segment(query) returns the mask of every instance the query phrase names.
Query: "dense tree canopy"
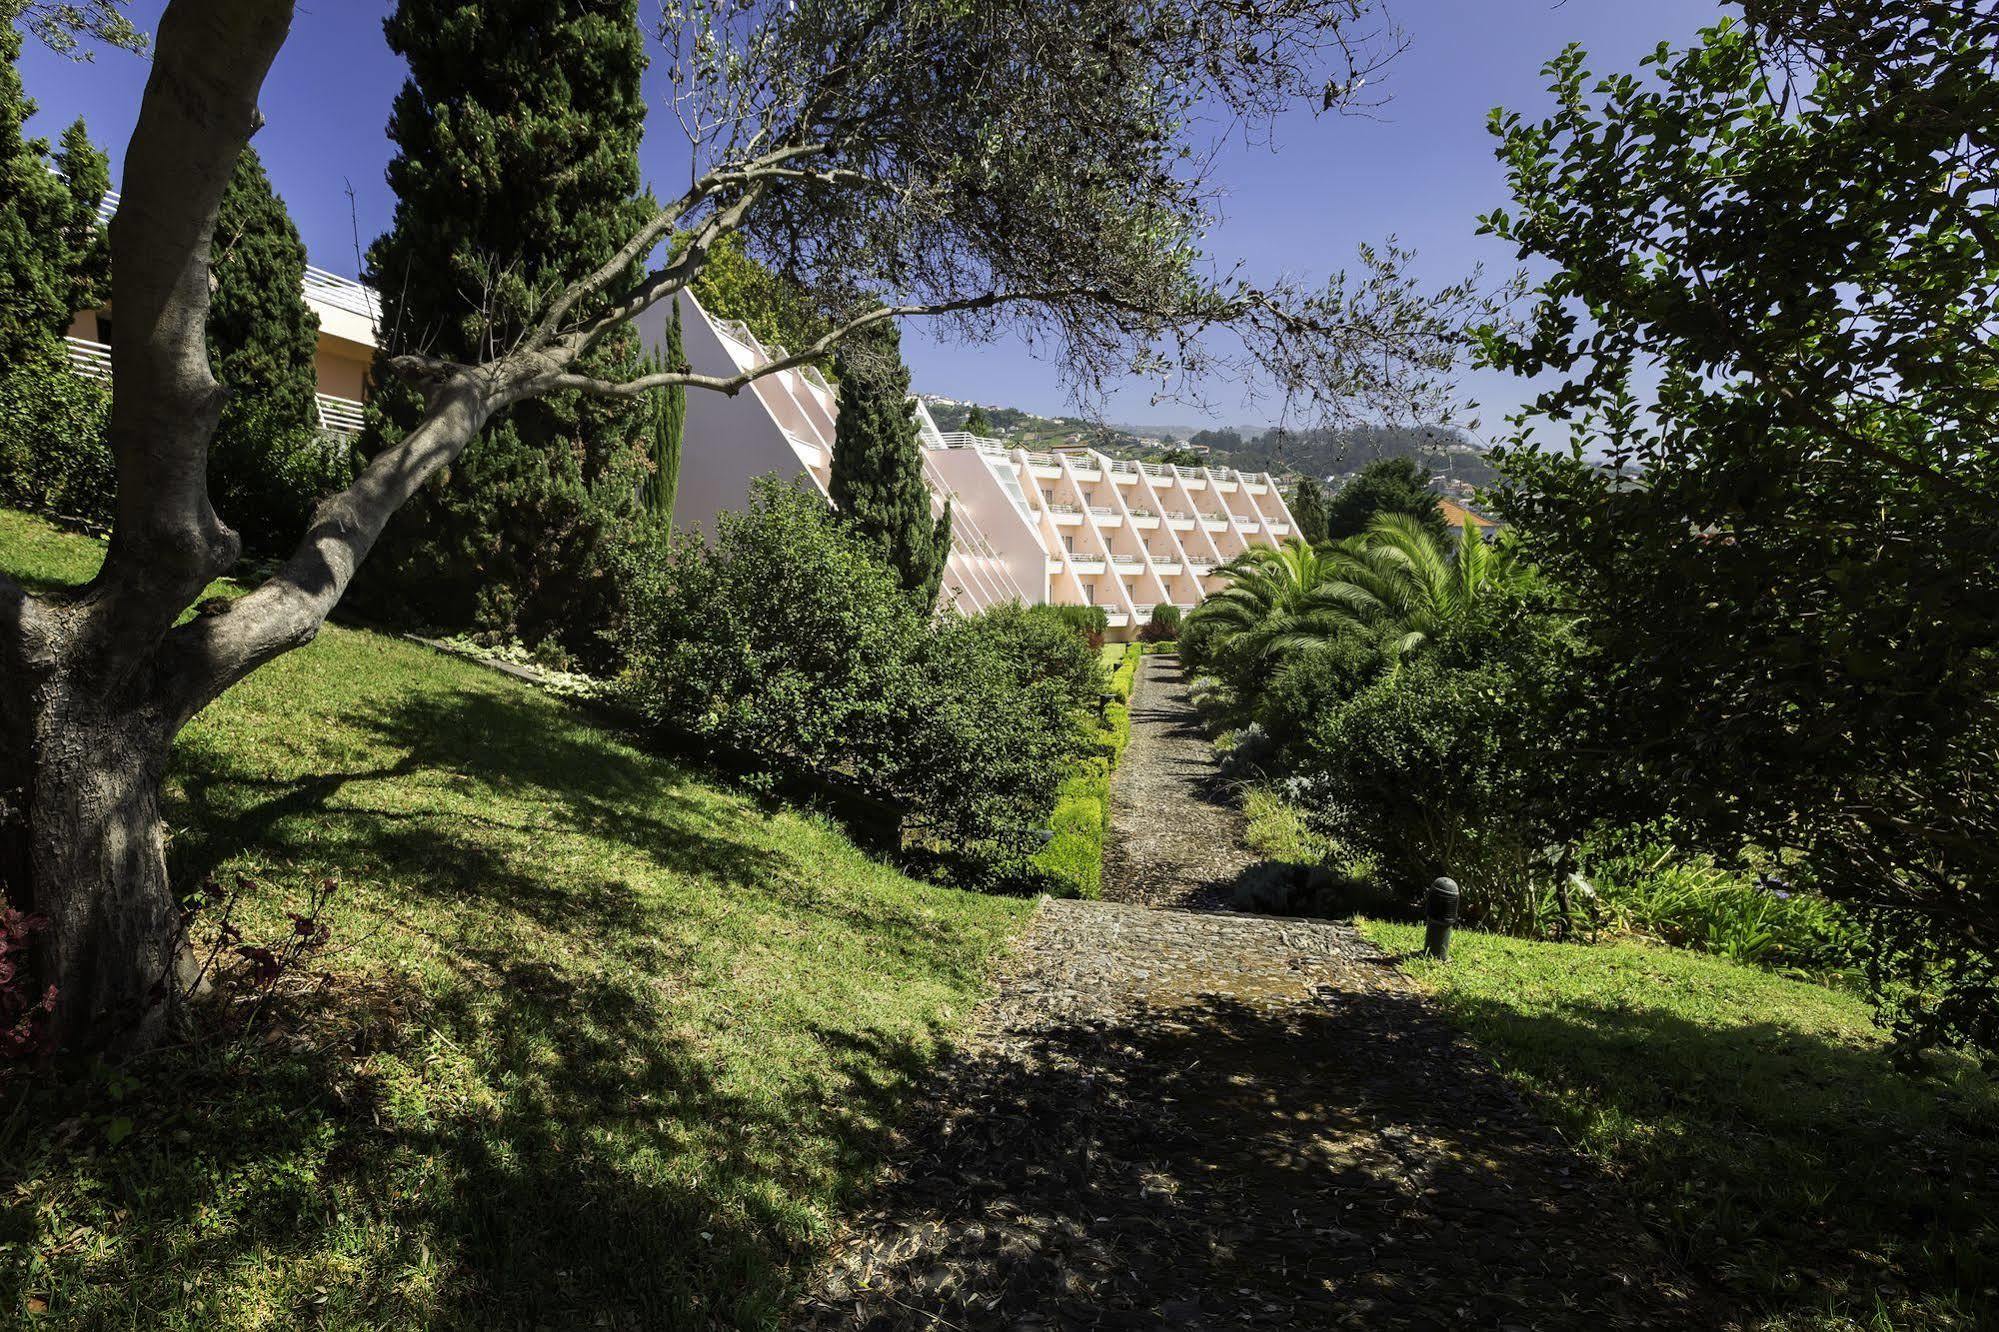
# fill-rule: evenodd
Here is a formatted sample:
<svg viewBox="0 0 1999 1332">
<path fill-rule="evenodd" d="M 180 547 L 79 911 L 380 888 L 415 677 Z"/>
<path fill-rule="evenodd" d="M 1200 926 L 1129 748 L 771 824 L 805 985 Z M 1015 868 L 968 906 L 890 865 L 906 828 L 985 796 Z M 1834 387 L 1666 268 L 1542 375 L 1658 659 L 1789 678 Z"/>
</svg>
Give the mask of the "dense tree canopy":
<svg viewBox="0 0 1999 1332">
<path fill-rule="evenodd" d="M 646 117 L 640 77 L 647 63 L 635 0 L 500 0 L 402 0 L 384 26 L 391 48 L 408 61 L 410 77 L 396 101 L 388 132 L 398 151 L 387 173 L 398 200 L 394 224 L 369 250 L 367 268 L 383 303 L 374 450 L 393 442 L 422 419 L 423 400 L 386 369 L 395 356 L 412 350 L 472 362 L 513 346 L 557 289 L 602 265 L 653 211 L 641 196 L 637 155 Z M 433 625 L 500 630 L 590 655 L 618 600 L 609 554 L 652 451 L 645 411 L 633 406 L 557 394 L 515 407 L 497 418 L 456 463 L 457 482 L 424 491 L 390 532 L 371 589 L 385 605 Z M 623 373 L 636 353 L 627 334 L 595 352 L 589 364 L 600 373 Z"/>
<path fill-rule="evenodd" d="M 45 347 L 61 336 L 76 311 L 95 307 L 108 297 L 109 255 L 96 212 L 109 184 L 105 157 L 89 143 L 81 119 L 67 129 L 53 152 L 46 140 L 27 138 L 24 127 L 36 108 L 26 95 L 17 67 L 23 38 L 14 21 L 15 0 L 0 0 L 0 364 L 15 365 L 33 348 Z"/>
<path fill-rule="evenodd" d="M 1326 535 L 1334 540 L 1356 536 L 1368 531 L 1378 514 L 1400 513 L 1412 516 L 1434 535 L 1441 538 L 1446 528 L 1434 493 L 1430 488 L 1430 473 L 1423 465 L 1408 458 L 1396 457 L 1371 461 L 1334 495 L 1326 507 Z"/>
<path fill-rule="evenodd" d="M 274 554 L 309 517 L 317 494 L 348 479 L 344 447 L 322 439 L 318 427 L 316 355 L 318 320 L 303 296 L 306 250 L 282 201 L 275 196 L 256 150 L 244 149 L 221 202 L 211 264 L 214 286 L 207 329 L 216 378 L 229 393 L 211 448 L 210 488 L 218 508 L 242 534 L 247 548 Z"/>
<path fill-rule="evenodd" d="M 1494 113 L 1515 201 L 1486 227 L 1555 269 L 1524 332 L 1487 336 L 1492 364 L 1561 381 L 1535 403 L 1506 456 L 1499 510 L 1583 612 L 1598 658 L 1599 733 L 1583 753 L 1599 761 L 1604 806 L 1637 816 L 1667 810 L 1710 847 L 1777 850 L 1823 891 L 1868 913 L 1886 996 L 1904 1007 L 1905 1029 L 1999 1045 L 1999 768 L 1993 673 L 1999 642 L 1999 453 L 1999 354 L 1993 341 L 1999 301 L 1999 19 L 1989 3 L 1752 4 L 1753 26 L 1725 22 L 1688 50 L 1659 49 L 1638 75 L 1597 80 L 1576 48 L 1548 66 L 1557 110 L 1543 122 Z M 1543 452 L 1549 427 L 1570 432 L 1569 452 Z M 1587 447 L 1638 480 L 1627 485 L 1596 466 Z"/>
</svg>

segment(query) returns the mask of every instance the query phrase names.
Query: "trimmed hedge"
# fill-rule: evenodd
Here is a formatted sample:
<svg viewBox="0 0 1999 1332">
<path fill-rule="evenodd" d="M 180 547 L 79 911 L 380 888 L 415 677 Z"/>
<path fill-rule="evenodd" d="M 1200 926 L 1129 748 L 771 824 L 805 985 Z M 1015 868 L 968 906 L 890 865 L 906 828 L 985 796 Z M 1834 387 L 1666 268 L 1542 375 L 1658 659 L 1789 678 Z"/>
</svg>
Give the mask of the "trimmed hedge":
<svg viewBox="0 0 1999 1332">
<path fill-rule="evenodd" d="M 1131 732 L 1129 703 L 1142 653 L 1138 644 L 1113 644 L 1102 647 L 1099 658 L 1109 678 L 1108 699 L 1092 732 L 1093 753 L 1076 761 L 1059 792 L 1049 824 L 1055 836 L 1035 858 L 1034 864 L 1083 898 L 1100 898 L 1104 845 L 1109 826 L 1111 776 L 1129 743 Z"/>
</svg>

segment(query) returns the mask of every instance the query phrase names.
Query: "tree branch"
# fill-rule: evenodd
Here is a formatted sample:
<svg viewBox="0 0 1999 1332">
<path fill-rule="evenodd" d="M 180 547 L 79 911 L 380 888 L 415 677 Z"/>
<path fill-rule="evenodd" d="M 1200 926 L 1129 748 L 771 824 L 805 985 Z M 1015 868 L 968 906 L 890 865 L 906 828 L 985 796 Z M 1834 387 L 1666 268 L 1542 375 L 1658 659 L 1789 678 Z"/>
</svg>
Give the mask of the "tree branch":
<svg viewBox="0 0 1999 1332">
<path fill-rule="evenodd" d="M 1109 300 L 1105 294 L 1082 288 L 1061 288 L 1027 292 L 991 293 L 945 302 L 877 307 L 838 326 L 804 348 L 728 377 L 685 372 L 660 372 L 625 381 L 606 380 L 563 370 L 535 379 L 529 392 L 577 391 L 601 397 L 634 397 L 675 385 L 711 390 L 734 395 L 756 380 L 820 360 L 838 344 L 866 327 L 891 319 L 972 311 L 1016 303 L 1035 303 L 1088 296 Z"/>
<path fill-rule="evenodd" d="M 378 455 L 347 489 L 319 505 L 312 525 L 287 562 L 265 583 L 217 614 L 200 616 L 170 631 L 161 648 L 169 717 L 177 727 L 259 665 L 312 640 L 393 515 L 425 481 L 453 462 L 509 397 L 504 388 L 506 365 L 465 369 L 435 387 L 423 419 L 400 443 Z"/>
</svg>

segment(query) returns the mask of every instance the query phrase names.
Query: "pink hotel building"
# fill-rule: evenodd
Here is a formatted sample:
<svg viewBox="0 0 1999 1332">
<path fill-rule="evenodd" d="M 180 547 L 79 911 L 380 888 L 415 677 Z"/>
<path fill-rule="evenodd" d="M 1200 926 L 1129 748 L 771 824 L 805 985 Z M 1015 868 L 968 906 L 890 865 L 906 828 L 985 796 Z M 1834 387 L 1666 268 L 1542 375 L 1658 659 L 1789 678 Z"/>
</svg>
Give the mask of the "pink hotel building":
<svg viewBox="0 0 1999 1332">
<path fill-rule="evenodd" d="M 925 473 L 935 511 L 952 504 L 952 545 L 941 597 L 966 614 L 1009 601 L 1101 606 L 1115 636 L 1131 636 L 1162 603 L 1189 609 L 1219 585 L 1214 570 L 1253 545 L 1275 546 L 1293 531 L 1293 518 L 1270 475 L 1132 462 L 1081 449 L 1036 453 L 961 432 L 941 432 L 920 403 L 917 408 Z M 767 375 L 736 396 L 689 391 L 675 525 L 710 531 L 719 512 L 742 507 L 752 479 L 770 472 L 827 494 L 838 401 L 820 372 L 806 367 Z M 313 268 L 307 274 L 304 293 L 320 320 L 318 365 L 321 426 L 335 436 L 357 433 L 380 312 L 372 292 L 360 284 Z M 684 351 L 695 370 L 726 376 L 767 363 L 783 350 L 765 348 L 738 322 L 713 319 L 685 292 L 681 297 Z M 68 336 L 73 363 L 85 374 L 108 375 L 115 316 L 107 309 L 78 313 Z M 641 317 L 638 330 L 649 345 L 664 347 L 667 310 L 662 304 Z"/>
</svg>

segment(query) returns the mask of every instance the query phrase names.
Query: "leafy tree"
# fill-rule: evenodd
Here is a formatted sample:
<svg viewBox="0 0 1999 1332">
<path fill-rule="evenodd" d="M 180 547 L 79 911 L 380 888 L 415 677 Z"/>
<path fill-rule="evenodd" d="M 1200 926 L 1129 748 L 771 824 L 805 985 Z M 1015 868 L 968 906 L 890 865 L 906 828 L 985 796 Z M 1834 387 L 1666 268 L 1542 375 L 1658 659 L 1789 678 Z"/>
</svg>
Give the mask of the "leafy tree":
<svg viewBox="0 0 1999 1332">
<path fill-rule="evenodd" d="M 316 358 L 318 321 L 302 294 L 307 252 L 286 209 L 273 192 L 257 152 L 247 147 L 238 159 L 221 201 L 211 260 L 213 286 L 207 332 L 216 378 L 229 393 L 211 445 L 209 485 L 219 512 L 241 534 L 247 549 L 272 553 L 305 523 L 319 494 L 347 481 L 345 448 L 322 438 L 318 426 Z"/>
<path fill-rule="evenodd" d="M 1400 513 L 1412 516 L 1435 536 L 1442 537 L 1447 529 L 1435 495 L 1430 489 L 1431 474 L 1423 465 L 1407 458 L 1387 458 L 1368 463 L 1333 496 L 1326 509 L 1326 536 L 1335 540 L 1364 534 L 1380 513 Z"/>
<path fill-rule="evenodd" d="M 1192 449 L 1183 447 L 1166 450 L 1158 460 L 1163 464 L 1185 467 L 1202 467 L 1208 462 L 1206 457 Z"/>
<path fill-rule="evenodd" d="M 1290 105 L 1341 103 L 1372 60 L 1359 1 L 1245 0 L 1239 4 L 918 5 L 871 0 L 696 0 L 668 11 L 668 82 L 701 105 L 689 186 L 626 231 L 641 53 L 623 39 L 629 6 L 429 4 L 390 25 L 419 74 L 398 104 L 398 226 L 375 254 L 394 351 L 377 366 L 385 429 L 361 474 L 321 505 L 289 560 L 221 613 L 186 616 L 241 550 L 204 486 L 217 400 L 206 348 L 207 266 L 223 189 L 256 121 L 258 94 L 290 27 L 294 0 L 166 0 L 111 229 L 120 321 L 152 336 L 115 339 L 109 441 L 120 487 L 112 541 L 87 597 L 59 602 L 0 578 L 0 872 L 52 926 L 37 941 L 36 974 L 60 989 L 55 1035 L 73 1043 L 156 1038 L 190 972 L 165 867 L 160 781 L 179 730 L 225 689 L 315 635 L 395 516 L 430 479 L 450 475 L 424 506 L 483 487 L 504 504 L 582 451 L 581 482 L 630 505 L 637 486 L 586 445 L 607 438 L 572 400 L 577 427 L 526 467 L 459 465 L 490 424 L 523 425 L 533 403 L 575 392 L 612 415 L 673 384 L 730 394 L 782 369 L 823 360 L 847 337 L 876 323 L 932 315 L 946 336 L 981 338 L 1007 326 L 1050 339 L 1079 389 L 1171 357 L 1193 374 L 1260 368 L 1309 405 L 1423 412 L 1451 376 L 1463 321 L 1477 311 L 1464 286 L 1426 295 L 1403 276 L 1398 252 L 1363 252 L 1360 270 L 1318 289 L 1230 278 L 1200 250 L 1212 219 L 1197 107 L 1260 125 Z M 667 370 L 624 378 L 631 321 L 695 283 L 716 241 L 731 233 L 813 293 L 829 332 L 782 358 L 726 376 Z M 445 573 L 533 550 L 588 551 L 594 529 L 557 530 L 539 518 L 497 545 L 443 550 Z M 561 89 L 615 105 L 615 119 L 567 114 Z M 641 274 L 634 268 L 677 231 L 690 243 Z M 548 579 L 544 600 L 566 611 L 580 599 L 574 585 Z"/>
<path fill-rule="evenodd" d="M 765 348 L 797 348 L 811 345 L 831 330 L 826 316 L 816 306 L 809 292 L 797 281 L 751 256 L 740 234 L 729 234 L 714 243 L 692 288 L 705 311 L 715 318 L 739 320 Z M 680 253 L 694 238 L 692 232 L 674 238 L 675 253 Z"/>
<path fill-rule="evenodd" d="M 68 128 L 53 154 L 45 140 L 26 138 L 23 127 L 36 108 L 27 97 L 17 69 L 23 37 L 14 20 L 25 12 L 12 0 L 0 0 L 0 364 L 15 366 L 32 352 L 44 355 L 68 327 L 75 312 L 100 305 L 108 294 L 109 254 L 96 213 L 109 184 L 106 158 L 90 144 L 81 119 Z"/>
<path fill-rule="evenodd" d="M 995 437 L 995 430 L 992 422 L 982 406 L 974 404 L 966 415 L 963 427 L 965 432 L 982 437 Z"/>
<path fill-rule="evenodd" d="M 1239 432 L 1233 429 L 1201 430 L 1190 438 L 1189 443 L 1196 449 L 1205 448 L 1215 453 L 1232 455 L 1242 450 L 1244 442 Z M 1187 465 L 1202 465 L 1203 454 L 1193 453 L 1197 461 Z"/>
<path fill-rule="evenodd" d="M 909 376 L 899 354 L 899 339 L 891 329 L 846 344 L 839 359 L 842 391 L 831 463 L 830 494 L 833 504 L 857 534 L 883 557 L 918 607 L 926 612 L 935 606 L 950 548 L 951 509 L 947 501 L 942 513 L 933 517 L 930 491 L 924 479 L 918 432 L 909 391 Z"/>
<path fill-rule="evenodd" d="M 389 370 L 395 357 L 410 350 L 470 363 L 515 344 L 557 290 L 603 265 L 654 210 L 639 194 L 638 150 L 646 110 L 640 80 L 646 61 L 635 0 L 401 0 L 384 26 L 391 48 L 410 65 L 388 129 L 399 150 L 387 171 L 398 200 L 393 227 L 368 250 L 368 268 L 384 305 L 369 450 L 380 453 L 405 436 L 424 415 L 424 396 Z M 455 464 L 460 483 L 425 490 L 387 535 L 370 590 L 389 612 L 445 627 L 497 630 L 535 642 L 551 639 L 586 659 L 602 655 L 601 632 L 615 616 L 619 597 L 612 559 L 657 437 L 642 405 L 554 394 L 501 411 Z M 636 353 L 623 332 L 591 354 L 591 373 L 616 374 Z"/>
<path fill-rule="evenodd" d="M 1594 650 L 1595 733 L 1579 746 L 1604 811 L 1634 821 L 1666 811 L 1688 839 L 1725 855 L 1754 845 L 1785 855 L 1801 880 L 1862 911 L 1872 929 L 1875 981 L 1907 1034 L 1999 1048 L 1999 733 L 1994 720 L 1995 652 L 1999 652 L 1998 363 L 1992 311 L 1999 307 L 1999 20 L 1992 5 L 1868 0 L 1850 4 L 1752 3 L 1749 24 L 1721 23 L 1689 50 L 1658 49 L 1638 75 L 1597 80 L 1573 47 L 1547 66 L 1557 109 L 1543 122 L 1494 112 L 1514 204 L 1485 218 L 1486 229 L 1553 268 L 1524 332 L 1489 331 L 1483 351 L 1494 366 L 1554 378 L 1506 450 L 1498 510 L 1581 611 Z M 1547 453 L 1531 437 L 1535 419 L 1562 423 L 1574 446 Z M 1599 451 L 1637 485 L 1617 481 L 1583 451 Z"/>
<path fill-rule="evenodd" d="M 1317 480 L 1308 476 L 1300 479 L 1289 505 L 1300 538 L 1308 544 L 1320 544 L 1329 539 L 1330 514 L 1324 490 Z"/>
</svg>

